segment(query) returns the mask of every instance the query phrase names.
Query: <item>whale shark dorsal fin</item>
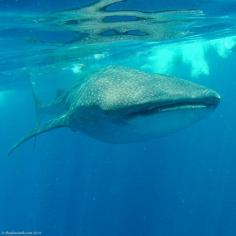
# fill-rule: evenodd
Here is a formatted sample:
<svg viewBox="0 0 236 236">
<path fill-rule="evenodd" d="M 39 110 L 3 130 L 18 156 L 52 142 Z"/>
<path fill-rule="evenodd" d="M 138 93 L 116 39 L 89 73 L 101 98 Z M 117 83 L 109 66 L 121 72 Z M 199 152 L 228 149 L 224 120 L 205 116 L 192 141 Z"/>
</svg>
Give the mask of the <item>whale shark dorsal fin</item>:
<svg viewBox="0 0 236 236">
<path fill-rule="evenodd" d="M 56 94 L 56 98 L 60 97 L 64 95 L 66 91 L 62 89 L 57 89 Z"/>
<path fill-rule="evenodd" d="M 8 152 L 8 156 L 10 156 L 14 150 L 24 143 L 32 138 L 37 137 L 37 136 L 50 131 L 54 129 L 66 127 L 70 126 L 69 125 L 68 118 L 66 114 L 49 121 L 43 125 L 38 127 L 34 129 L 28 134 L 22 138 L 13 146 L 12 146 Z"/>
</svg>

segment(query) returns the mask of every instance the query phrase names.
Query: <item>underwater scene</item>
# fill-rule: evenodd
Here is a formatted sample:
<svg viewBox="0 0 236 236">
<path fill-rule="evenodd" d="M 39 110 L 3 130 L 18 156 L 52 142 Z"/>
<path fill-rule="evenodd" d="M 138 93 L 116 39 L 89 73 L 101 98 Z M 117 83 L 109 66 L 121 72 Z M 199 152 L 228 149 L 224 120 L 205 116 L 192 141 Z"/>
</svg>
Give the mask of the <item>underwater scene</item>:
<svg viewBox="0 0 236 236">
<path fill-rule="evenodd" d="M 236 236 L 236 40 L 236 0 L 230 0 L 69 0 L 0 0 L 0 191 L 0 235 L 91 236 Z"/>
</svg>

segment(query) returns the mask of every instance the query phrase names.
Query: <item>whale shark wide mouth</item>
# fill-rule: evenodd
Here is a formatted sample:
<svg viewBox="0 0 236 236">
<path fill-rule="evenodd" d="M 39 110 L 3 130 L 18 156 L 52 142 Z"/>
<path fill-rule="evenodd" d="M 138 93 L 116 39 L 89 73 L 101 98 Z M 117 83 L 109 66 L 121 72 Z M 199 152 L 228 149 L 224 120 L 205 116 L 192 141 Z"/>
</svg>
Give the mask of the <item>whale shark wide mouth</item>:
<svg viewBox="0 0 236 236">
<path fill-rule="evenodd" d="M 175 111 L 183 109 L 208 109 L 215 109 L 218 105 L 220 101 L 220 97 L 217 93 L 215 96 L 213 96 L 201 99 L 192 99 L 180 101 L 170 101 L 160 104 L 157 103 L 155 104 L 144 105 L 142 108 L 132 112 L 128 114 L 128 117 L 131 118 L 138 116 L 146 116 L 159 113 L 166 112 Z"/>
</svg>

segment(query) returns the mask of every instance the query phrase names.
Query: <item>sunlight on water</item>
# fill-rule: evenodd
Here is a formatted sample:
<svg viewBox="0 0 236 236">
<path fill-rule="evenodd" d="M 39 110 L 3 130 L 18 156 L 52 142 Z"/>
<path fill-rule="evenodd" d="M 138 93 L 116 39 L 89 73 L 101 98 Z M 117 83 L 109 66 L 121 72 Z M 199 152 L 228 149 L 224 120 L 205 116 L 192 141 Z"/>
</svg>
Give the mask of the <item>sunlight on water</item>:
<svg viewBox="0 0 236 236">
<path fill-rule="evenodd" d="M 208 51 L 208 47 L 207 43 L 202 42 L 200 41 L 201 42 L 196 42 L 192 44 L 183 44 L 181 48 L 182 55 L 182 59 L 183 63 L 189 65 L 191 69 L 191 73 L 192 77 L 197 77 L 202 74 L 205 75 L 209 75 L 209 66 L 205 56 L 206 52 L 207 49 Z"/>
<path fill-rule="evenodd" d="M 236 44 L 236 38 L 235 36 L 233 37 L 229 37 L 220 39 L 212 40 L 211 42 L 211 46 L 215 47 L 219 56 L 224 57 L 222 58 L 227 58 Z"/>
<path fill-rule="evenodd" d="M 191 76 L 195 78 L 201 75 L 209 75 L 210 71 L 209 64 L 207 58 L 207 54 L 210 50 L 214 50 L 219 57 L 226 58 L 231 54 L 233 48 L 236 44 L 236 36 L 232 37 L 227 37 L 219 39 L 209 40 L 200 40 L 192 42 L 177 43 L 158 46 L 152 49 L 150 56 L 148 60 L 151 63 L 153 71 L 160 73 L 169 74 L 176 70 L 180 63 L 187 65 L 190 69 Z"/>
<path fill-rule="evenodd" d="M 74 74 L 80 74 L 85 66 L 84 64 L 73 64 L 71 69 Z"/>
</svg>

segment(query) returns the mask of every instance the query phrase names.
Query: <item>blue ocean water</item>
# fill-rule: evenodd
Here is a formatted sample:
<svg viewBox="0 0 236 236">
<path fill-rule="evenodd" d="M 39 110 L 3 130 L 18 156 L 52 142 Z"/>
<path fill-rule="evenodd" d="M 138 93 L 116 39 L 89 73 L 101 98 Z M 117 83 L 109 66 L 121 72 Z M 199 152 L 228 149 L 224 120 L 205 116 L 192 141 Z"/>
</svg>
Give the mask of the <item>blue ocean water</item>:
<svg viewBox="0 0 236 236">
<path fill-rule="evenodd" d="M 80 40 L 76 41 L 79 33 L 63 24 L 63 15 L 49 15 L 70 9 L 76 9 L 95 2 L 86 0 L 57 1 L 43 0 L 39 1 L 17 0 L 0 1 L 0 106 L 1 110 L 0 117 L 0 234 L 32 233 L 51 236 L 77 235 L 84 236 L 236 236 L 236 175 L 234 170 L 236 166 L 236 111 L 236 80 L 236 49 L 235 20 L 236 2 L 219 0 L 203 1 L 128 0 L 109 7 L 110 11 L 119 10 L 132 10 L 148 12 L 180 10 L 184 9 L 199 10 L 205 14 L 185 16 L 176 19 L 175 13 L 162 21 L 175 21 L 167 37 L 161 37 L 157 40 L 131 40 L 120 40 L 101 42 L 99 37 L 93 42 L 87 44 Z M 221 95 L 221 104 L 212 115 L 187 129 L 160 139 L 125 145 L 102 143 L 83 134 L 74 133 L 67 129 L 57 129 L 23 145 L 11 156 L 7 158 L 7 151 L 17 140 L 36 125 L 35 108 L 30 83 L 33 81 L 37 95 L 46 103 L 54 98 L 57 88 L 68 88 L 76 81 L 89 75 L 94 69 L 111 64 L 121 65 L 147 71 L 167 74 L 187 79 L 214 89 Z M 66 11 L 65 18 L 70 22 L 76 18 Z M 179 36 L 175 31 L 187 33 Z M 42 20 L 44 24 L 34 25 Z"/>
</svg>

